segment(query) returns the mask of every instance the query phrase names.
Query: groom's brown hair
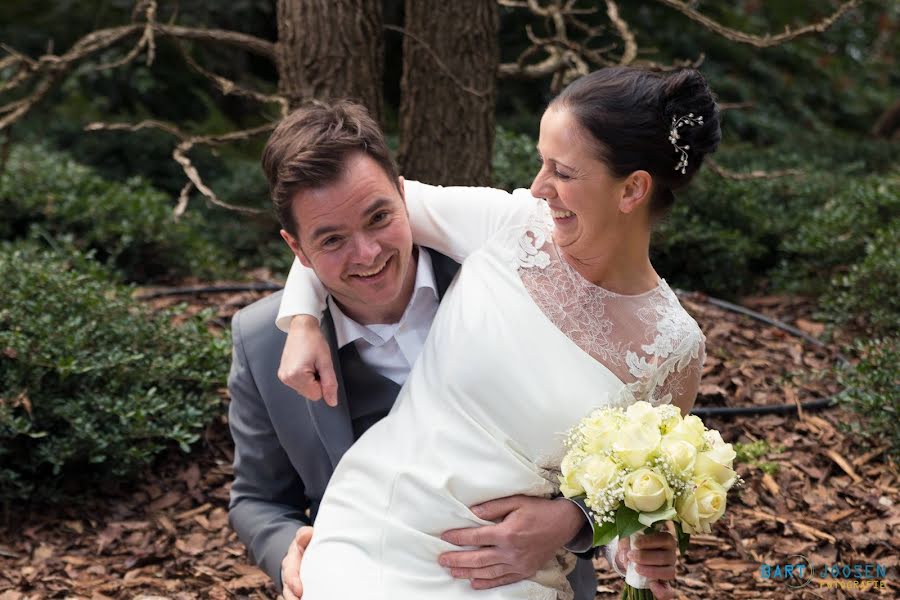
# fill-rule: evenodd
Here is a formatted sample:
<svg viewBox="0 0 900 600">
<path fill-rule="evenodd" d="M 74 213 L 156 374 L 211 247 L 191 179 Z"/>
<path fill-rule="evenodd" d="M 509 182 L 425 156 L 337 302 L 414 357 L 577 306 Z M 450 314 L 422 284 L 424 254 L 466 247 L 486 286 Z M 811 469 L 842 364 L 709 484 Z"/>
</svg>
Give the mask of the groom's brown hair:
<svg viewBox="0 0 900 600">
<path fill-rule="evenodd" d="M 348 156 L 355 152 L 363 152 L 379 164 L 391 181 L 399 188 L 397 169 L 390 155 L 381 129 L 363 105 L 349 101 L 339 101 L 331 103 L 316 102 L 296 110 L 282 120 L 269 138 L 262 156 L 262 167 L 267 179 L 276 214 L 282 227 L 293 236 L 297 237 L 297 227 L 292 210 L 292 200 L 298 191 L 317 188 L 331 184 L 340 178 Z"/>
</svg>

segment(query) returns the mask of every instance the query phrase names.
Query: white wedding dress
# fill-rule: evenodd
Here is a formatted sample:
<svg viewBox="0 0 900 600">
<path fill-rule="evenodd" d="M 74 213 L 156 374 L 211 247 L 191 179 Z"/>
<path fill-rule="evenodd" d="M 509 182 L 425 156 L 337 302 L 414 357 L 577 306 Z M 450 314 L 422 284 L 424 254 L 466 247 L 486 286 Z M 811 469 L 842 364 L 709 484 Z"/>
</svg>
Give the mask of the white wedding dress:
<svg viewBox="0 0 900 600">
<path fill-rule="evenodd" d="M 575 559 L 563 551 L 531 580 L 483 591 L 474 591 L 467 580 L 454 579 L 436 560 L 441 552 L 460 549 L 439 539 L 445 530 L 488 524 L 468 510 L 471 505 L 517 493 L 547 497 L 559 492 L 557 477 L 566 431 L 595 407 L 627 405 L 640 398 L 657 404 L 696 394 L 703 357 L 703 334 L 664 281 L 644 294 L 623 297 L 586 282 L 557 255 L 551 236 L 553 224 L 546 203 L 522 189 L 513 194 L 485 188 L 439 188 L 407 181 L 406 192 L 415 241 L 465 262 L 439 309 L 421 355 L 388 416 L 368 430 L 344 455 L 333 475 L 318 513 L 313 539 L 301 563 L 305 600 L 419 600 L 423 599 L 560 600 L 573 597 L 566 576 Z M 281 314 L 317 313 L 323 298 L 295 268 L 288 282 Z"/>
</svg>

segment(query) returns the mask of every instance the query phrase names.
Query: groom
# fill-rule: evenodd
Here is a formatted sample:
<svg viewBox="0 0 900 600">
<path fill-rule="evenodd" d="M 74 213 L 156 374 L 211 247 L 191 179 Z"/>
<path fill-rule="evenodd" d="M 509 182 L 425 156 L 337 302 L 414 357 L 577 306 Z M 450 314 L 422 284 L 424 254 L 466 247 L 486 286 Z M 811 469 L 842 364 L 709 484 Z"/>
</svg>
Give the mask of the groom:
<svg viewBox="0 0 900 600">
<path fill-rule="evenodd" d="M 278 375 L 305 393 L 301 400 L 276 378 L 276 368 L 286 338 L 273 326 L 282 294 L 275 294 L 242 310 L 233 320 L 234 357 L 229 382 L 231 401 L 229 419 L 235 443 L 235 479 L 231 492 L 229 519 L 254 560 L 266 571 L 289 600 L 302 595 L 301 563 L 320 501 L 334 468 L 347 448 L 388 411 L 421 350 L 439 302 L 458 267 L 450 258 L 412 244 L 402 187 L 377 125 L 358 104 L 343 103 L 302 109 L 287 117 L 272 134 L 262 159 L 285 240 L 302 263 L 313 268 L 331 295 L 320 326 L 330 348 L 289 348 Z M 472 507 L 476 514 L 498 525 L 445 533 L 446 541 L 478 549 L 448 553 L 439 558 L 453 576 L 470 579 L 474 588 L 495 587 L 530 577 L 565 543 L 574 550 L 590 547 L 590 529 L 580 508 L 570 501 L 514 496 Z M 667 534 L 654 539 L 634 557 L 648 575 L 666 579 L 674 577 L 674 542 Z M 591 560 L 581 560 L 570 578 L 579 600 L 593 598 L 596 585 Z M 288 323 L 292 327 L 320 327 L 311 316 Z M 330 356 L 330 364 L 314 365 L 314 356 Z M 657 598 L 666 598 L 670 590 L 659 584 Z"/>
</svg>

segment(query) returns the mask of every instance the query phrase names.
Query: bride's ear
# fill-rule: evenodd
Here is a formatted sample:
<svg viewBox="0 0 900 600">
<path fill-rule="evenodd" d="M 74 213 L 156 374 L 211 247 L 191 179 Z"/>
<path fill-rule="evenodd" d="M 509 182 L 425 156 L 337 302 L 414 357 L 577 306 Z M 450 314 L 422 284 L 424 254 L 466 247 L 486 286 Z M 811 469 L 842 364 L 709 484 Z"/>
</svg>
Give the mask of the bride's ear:
<svg viewBox="0 0 900 600">
<path fill-rule="evenodd" d="M 647 171 L 639 170 L 630 174 L 627 178 L 622 189 L 622 194 L 619 201 L 619 211 L 626 214 L 630 214 L 638 207 L 648 202 L 651 194 L 652 184 L 652 177 Z"/>
</svg>

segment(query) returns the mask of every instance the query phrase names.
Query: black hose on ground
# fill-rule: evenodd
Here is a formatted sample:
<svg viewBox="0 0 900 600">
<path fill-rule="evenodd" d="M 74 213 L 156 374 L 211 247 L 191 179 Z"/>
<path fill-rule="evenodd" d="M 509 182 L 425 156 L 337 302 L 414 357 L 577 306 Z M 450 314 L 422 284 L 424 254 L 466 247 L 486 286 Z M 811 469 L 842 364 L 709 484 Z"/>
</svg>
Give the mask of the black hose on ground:
<svg viewBox="0 0 900 600">
<path fill-rule="evenodd" d="M 233 293 L 247 291 L 279 291 L 283 286 L 266 282 L 216 286 L 203 286 L 174 288 L 141 294 L 135 297 L 141 300 L 147 300 L 161 297 L 181 295 L 194 295 L 208 293 Z M 795 327 L 742 306 L 704 295 L 703 301 L 728 311 L 740 314 L 785 331 L 814 345 L 821 347 L 828 347 L 824 342 Z M 792 413 L 798 411 L 798 403 L 741 407 L 696 407 L 690 412 L 701 417 L 713 416 L 720 417 L 746 416 L 751 415 Z M 799 403 L 799 408 L 805 411 L 828 408 L 836 405 L 836 398 L 832 397 Z M 848 360 L 838 353 L 838 360 L 843 365 L 848 365 Z M 682 290 L 675 290 L 678 295 L 691 295 Z"/>
</svg>

